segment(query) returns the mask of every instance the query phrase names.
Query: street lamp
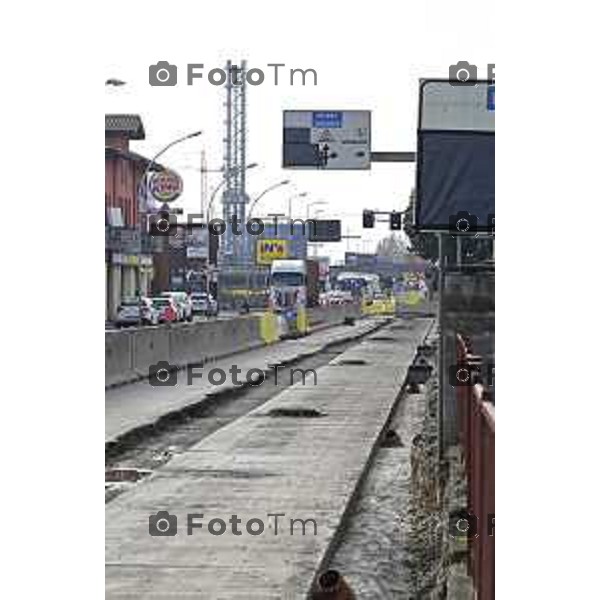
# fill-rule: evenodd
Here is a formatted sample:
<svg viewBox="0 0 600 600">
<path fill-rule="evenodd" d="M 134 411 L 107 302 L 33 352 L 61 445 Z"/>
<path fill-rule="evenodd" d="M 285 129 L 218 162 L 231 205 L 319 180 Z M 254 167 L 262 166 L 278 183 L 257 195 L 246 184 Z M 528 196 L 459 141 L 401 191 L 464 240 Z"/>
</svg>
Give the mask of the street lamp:
<svg viewBox="0 0 600 600">
<path fill-rule="evenodd" d="M 310 248 L 314 248 L 312 253 L 315 257 L 318 253 L 319 249 L 321 245 L 318 243 L 311 243 L 311 246 L 308 246 L 307 251 L 309 247 Z M 314 213 L 314 217 L 317 218 L 321 214 L 325 212 L 325 210 L 323 209 L 317 209 Z M 319 204 L 326 203 L 322 201 L 317 204 Z M 308 213 L 307 215 L 307 221 L 308 219 Z"/>
<path fill-rule="evenodd" d="M 208 204 L 206 217 L 207 219 L 207 224 L 210 220 L 210 214 L 212 210 L 212 206 L 217 194 L 226 182 L 228 178 L 223 177 L 221 181 L 215 188 L 211 194 L 211 197 Z M 244 170 L 246 170 L 257 167 L 258 163 L 254 162 L 246 165 Z M 223 168 L 216 171 L 224 172 Z"/>
<path fill-rule="evenodd" d="M 178 144 L 187 140 L 198 136 L 202 134 L 203 132 L 199 130 L 188 134 L 177 139 L 173 141 L 164 147 L 157 153 L 154 156 L 149 162 L 143 174 L 142 179 L 145 183 L 145 179 L 148 173 L 152 168 L 157 159 L 172 147 Z M 146 190 L 146 201 L 147 199 L 147 188 Z"/>
<path fill-rule="evenodd" d="M 268 193 L 278 188 L 289 184 L 291 180 L 283 180 L 266 188 L 263 192 L 256 197 L 250 206 L 247 218 L 248 223 L 251 220 L 252 214 L 255 207 L 260 200 L 262 198 Z M 250 311 L 250 304 L 249 300 L 250 294 L 250 277 L 252 264 L 248 264 L 246 272 L 246 302 L 247 310 Z M 252 251 L 251 246 L 248 250 L 248 254 L 251 258 Z"/>
<path fill-rule="evenodd" d="M 290 196 L 288 200 L 288 215 L 291 220 L 293 218 L 292 207 L 292 201 L 297 198 L 302 198 L 307 196 L 307 192 L 302 192 L 295 195 Z"/>
<path fill-rule="evenodd" d="M 283 180 L 267 188 L 260 194 L 256 197 L 250 206 L 248 217 L 248 221 L 250 220 L 253 210 L 256 205 L 260 200 L 263 197 L 268 193 L 273 190 L 290 183 L 290 180 Z"/>
<path fill-rule="evenodd" d="M 143 186 L 144 192 L 143 200 L 144 202 L 143 211 L 141 205 L 142 195 L 138 187 L 138 220 L 140 236 L 143 240 L 143 235 L 146 230 L 146 223 L 144 217 L 148 209 L 148 187 L 147 177 L 149 172 L 154 166 L 157 159 L 169 149 L 175 145 L 187 140 L 198 136 L 202 134 L 202 131 L 195 131 L 179 138 L 168 144 L 155 154 L 151 160 L 147 164 L 140 180 Z"/>
<path fill-rule="evenodd" d="M 307 203 L 306 212 L 306 218 L 308 221 L 310 213 L 310 208 L 313 206 L 322 205 L 327 204 L 327 202 L 323 200 L 318 200 L 311 202 Z"/>
</svg>

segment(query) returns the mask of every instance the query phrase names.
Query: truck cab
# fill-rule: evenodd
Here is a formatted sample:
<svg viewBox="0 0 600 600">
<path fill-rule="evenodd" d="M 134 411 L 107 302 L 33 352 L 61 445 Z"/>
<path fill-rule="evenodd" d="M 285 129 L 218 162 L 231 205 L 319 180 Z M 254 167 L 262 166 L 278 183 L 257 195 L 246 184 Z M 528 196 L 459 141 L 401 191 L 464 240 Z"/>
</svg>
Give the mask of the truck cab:
<svg viewBox="0 0 600 600">
<path fill-rule="evenodd" d="M 306 316 L 307 296 L 307 271 L 306 260 L 280 259 L 272 262 L 269 281 L 269 308 L 280 315 L 283 323 L 289 334 L 307 334 Z"/>
</svg>

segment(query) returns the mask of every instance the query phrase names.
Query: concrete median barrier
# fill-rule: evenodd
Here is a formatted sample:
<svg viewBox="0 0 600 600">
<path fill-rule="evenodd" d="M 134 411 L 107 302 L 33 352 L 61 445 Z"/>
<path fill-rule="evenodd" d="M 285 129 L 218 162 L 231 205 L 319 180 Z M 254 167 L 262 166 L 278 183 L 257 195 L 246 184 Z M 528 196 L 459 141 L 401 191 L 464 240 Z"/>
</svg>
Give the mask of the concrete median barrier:
<svg viewBox="0 0 600 600">
<path fill-rule="evenodd" d="M 111 387 L 147 377 L 151 365 L 163 361 L 180 368 L 196 362 L 216 360 L 229 355 L 250 350 L 278 340 L 279 336 L 275 318 L 257 314 L 225 320 L 210 320 L 196 323 L 144 328 L 127 331 L 105 332 L 105 387 Z"/>
<path fill-rule="evenodd" d="M 225 320 L 209 320 L 195 323 L 143 328 L 126 331 L 105 332 L 105 386 L 110 387 L 134 381 L 148 376 L 150 366 L 166 360 L 171 366 L 181 368 L 195 362 L 216 360 L 236 353 L 248 351 L 279 340 L 283 334 L 276 314 L 266 312 L 262 314 L 252 314 Z M 309 330 L 315 330 L 329 326 L 341 324 L 348 318 L 358 318 L 360 314 L 360 305 L 348 305 L 310 308 L 308 312 Z"/>
<path fill-rule="evenodd" d="M 105 386 L 110 386 L 135 379 L 135 374 L 133 370 L 133 360 L 132 337 L 131 332 L 123 331 L 110 331 L 105 333 Z"/>
<path fill-rule="evenodd" d="M 162 361 L 169 361 L 170 355 L 170 348 L 169 327 L 156 327 L 154 328 L 143 328 L 137 329 L 131 332 L 132 340 L 132 353 L 133 371 L 137 377 L 146 377 L 150 366 Z"/>
<path fill-rule="evenodd" d="M 205 322 L 207 323 L 189 324 L 183 324 L 175 327 L 171 327 L 169 331 L 169 355 L 168 360 L 170 364 L 177 365 L 185 365 L 203 360 L 209 348 L 213 347 L 213 340 L 216 330 L 213 322 Z"/>
<path fill-rule="evenodd" d="M 361 315 L 360 305 L 356 303 L 348 304 L 324 306 L 315 307 L 308 309 L 308 323 L 309 331 L 313 331 L 325 327 L 344 323 L 346 319 L 353 318 L 359 318 Z"/>
</svg>

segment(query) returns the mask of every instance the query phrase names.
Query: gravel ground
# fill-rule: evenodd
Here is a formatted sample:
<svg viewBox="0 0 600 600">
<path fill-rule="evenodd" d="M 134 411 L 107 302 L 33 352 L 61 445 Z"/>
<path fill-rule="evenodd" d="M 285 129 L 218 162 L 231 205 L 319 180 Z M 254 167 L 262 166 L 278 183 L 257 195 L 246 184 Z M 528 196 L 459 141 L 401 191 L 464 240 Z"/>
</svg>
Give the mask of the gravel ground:
<svg viewBox="0 0 600 600">
<path fill-rule="evenodd" d="M 435 372 L 428 385 L 418 394 L 403 394 L 389 427 L 397 436 L 389 434 L 388 441 L 378 449 L 360 494 L 350 515 L 339 545 L 329 565 L 342 573 L 358 598 L 379 599 L 430 599 L 443 597 L 444 585 L 440 572 L 441 522 L 438 502 L 437 419 L 437 385 Z M 436 363 L 433 357 L 429 363 Z"/>
</svg>

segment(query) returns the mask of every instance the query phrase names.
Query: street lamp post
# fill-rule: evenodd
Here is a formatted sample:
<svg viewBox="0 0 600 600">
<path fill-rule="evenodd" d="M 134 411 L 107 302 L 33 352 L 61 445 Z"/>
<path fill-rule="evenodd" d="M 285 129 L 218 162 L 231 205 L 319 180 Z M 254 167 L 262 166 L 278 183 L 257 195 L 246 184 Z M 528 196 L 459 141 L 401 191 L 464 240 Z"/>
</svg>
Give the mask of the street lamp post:
<svg viewBox="0 0 600 600">
<path fill-rule="evenodd" d="M 154 166 L 159 157 L 163 155 L 168 150 L 174 146 L 189 139 L 202 135 L 202 131 L 196 131 L 179 138 L 168 144 L 155 154 L 147 164 L 144 170 L 140 181 L 144 191 L 143 198 L 143 207 L 142 204 L 142 195 L 138 188 L 138 222 L 141 240 L 145 239 L 145 235 L 147 227 L 147 222 L 145 218 L 148 208 L 148 185 L 147 176 Z M 138 281 L 138 288 L 141 293 L 141 281 Z M 141 273 L 138 273 L 138 276 L 141 280 Z M 147 293 L 146 289 L 143 293 Z"/>
<path fill-rule="evenodd" d="M 206 213 L 207 224 L 210 220 L 210 216 L 212 209 L 213 204 L 216 198 L 216 196 L 219 191 L 223 187 L 227 180 L 228 179 L 224 176 L 218 185 L 214 189 L 211 195 L 207 208 L 207 215 Z M 245 166 L 245 170 L 257 167 L 259 163 L 251 163 Z M 224 172 L 224 171 L 222 168 L 216 171 Z"/>
<path fill-rule="evenodd" d="M 327 204 L 327 202 L 323 200 L 318 200 L 311 202 L 307 203 L 306 210 L 306 219 L 308 220 L 310 217 L 310 208 L 313 206 L 322 205 Z"/>
<path fill-rule="evenodd" d="M 302 192 L 295 195 L 290 196 L 288 200 L 288 215 L 291 220 L 293 218 L 293 214 L 292 209 L 293 205 L 292 203 L 294 199 L 306 197 L 307 196 L 307 192 Z"/>
<path fill-rule="evenodd" d="M 291 180 L 283 180 L 267 188 L 255 198 L 250 207 L 248 214 L 248 223 L 251 220 L 254 209 L 260 200 L 268 193 L 278 188 L 289 184 Z M 250 275 L 253 265 L 248 263 L 246 271 L 246 305 L 249 313 L 250 308 L 250 304 L 249 300 L 250 296 Z M 250 246 L 247 253 L 250 258 L 252 255 L 252 250 Z"/>
<path fill-rule="evenodd" d="M 319 243 L 313 242 L 310 247 L 314 250 L 310 253 L 314 256 L 317 256 L 319 251 L 320 245 Z M 313 213 L 315 218 L 318 218 L 320 214 L 322 214 L 325 212 L 324 209 L 318 209 Z M 324 202 L 320 201 L 319 204 L 324 203 Z M 307 215 L 307 221 L 308 219 L 308 213 Z M 307 249 L 308 251 L 308 246 Z"/>
<path fill-rule="evenodd" d="M 250 206 L 248 217 L 248 221 L 250 220 L 254 208 L 261 199 L 268 193 L 279 187 L 290 184 L 290 180 L 283 180 L 267 188 L 260 194 L 255 198 Z"/>
<path fill-rule="evenodd" d="M 146 204 L 148 199 L 147 194 L 146 177 L 149 172 L 152 168 L 159 157 L 161 156 L 172 147 L 187 140 L 198 136 L 202 134 L 202 131 L 196 131 L 181 137 L 173 141 L 164 147 L 157 153 L 153 157 L 149 162 L 146 167 L 143 173 L 142 178 L 145 188 L 145 198 Z"/>
</svg>

